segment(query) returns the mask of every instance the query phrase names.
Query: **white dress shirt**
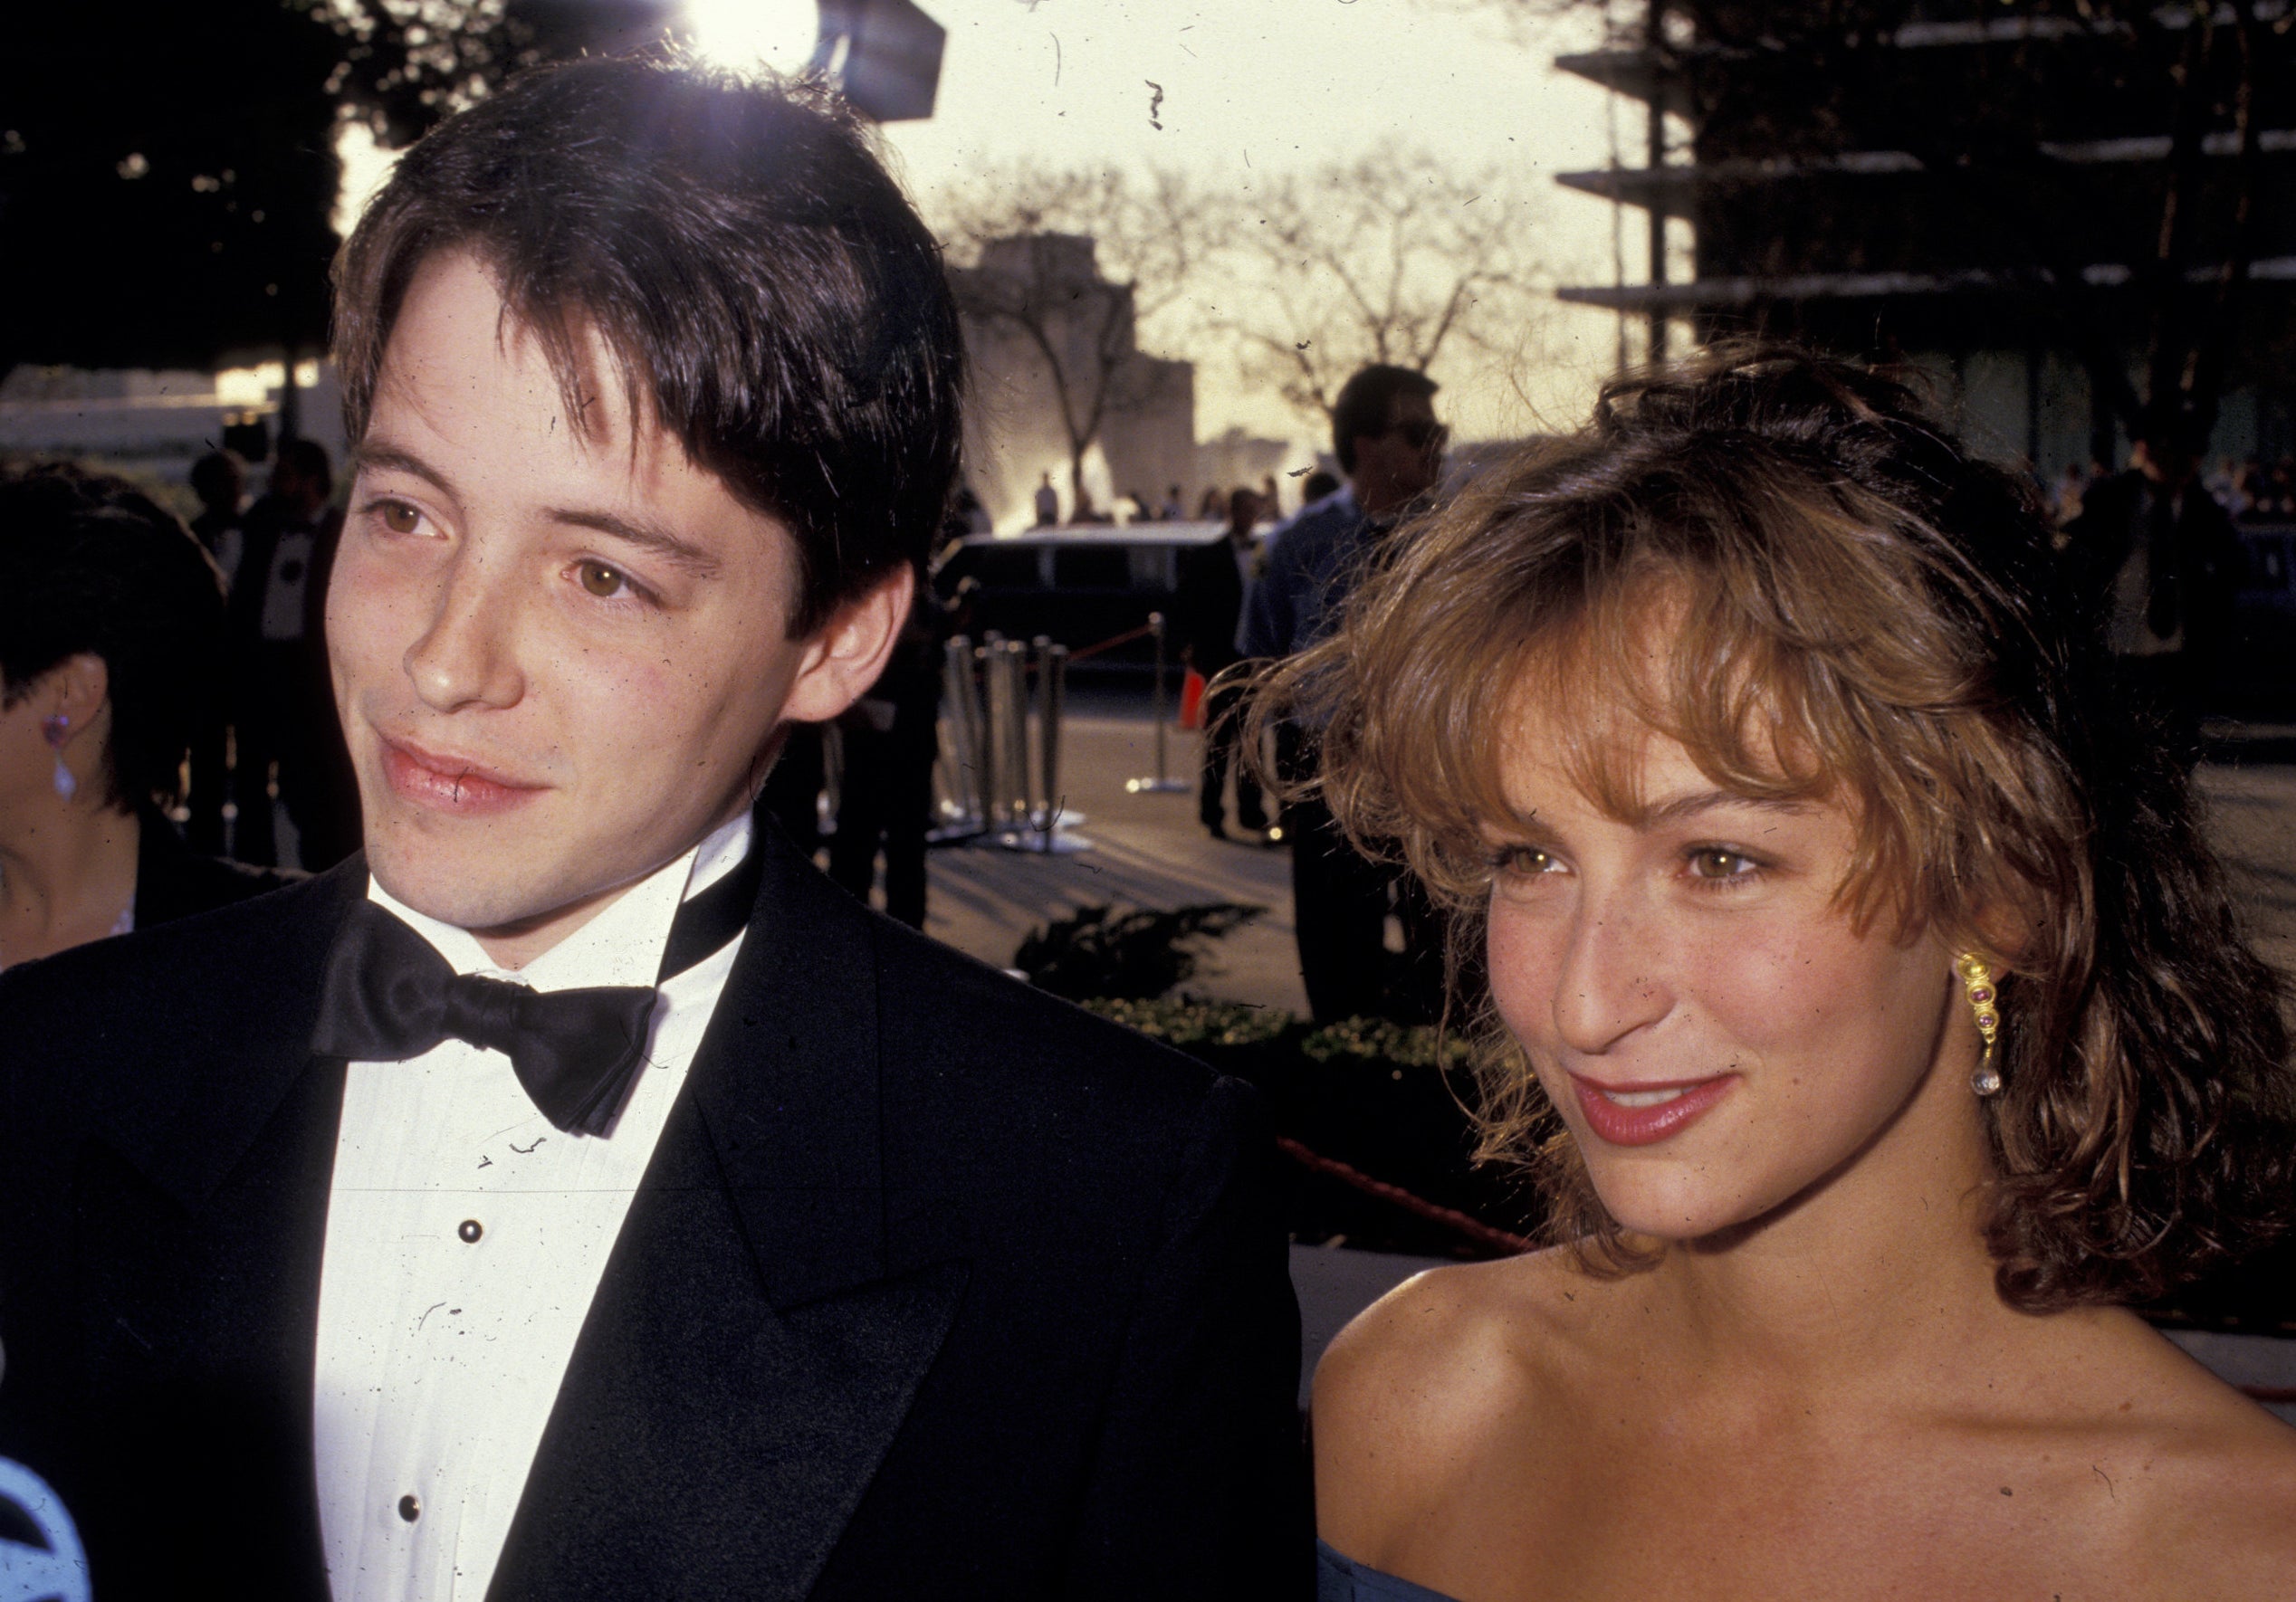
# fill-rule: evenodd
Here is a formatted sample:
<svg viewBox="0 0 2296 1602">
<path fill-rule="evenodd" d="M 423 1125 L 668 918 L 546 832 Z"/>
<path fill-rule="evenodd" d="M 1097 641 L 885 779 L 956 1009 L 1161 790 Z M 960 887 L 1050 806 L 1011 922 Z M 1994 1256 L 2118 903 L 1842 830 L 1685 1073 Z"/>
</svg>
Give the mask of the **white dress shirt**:
<svg viewBox="0 0 2296 1602">
<path fill-rule="evenodd" d="M 560 1133 L 532 1105 L 504 1054 L 451 1039 L 410 1062 L 349 1063 L 327 1219 L 317 1336 L 313 1435 L 324 1551 L 335 1602 L 442 1602 L 485 1595 L 579 1335 L 625 1217 L 742 940 L 741 937 L 660 987 L 645 1068 L 606 1138 Z M 559 945 L 516 973 L 497 969 L 471 934 L 403 907 L 370 880 L 369 897 L 425 936 L 455 971 L 526 983 L 540 990 L 654 983 L 678 905 L 739 864 L 752 844 L 746 815 L 638 883 Z"/>
</svg>

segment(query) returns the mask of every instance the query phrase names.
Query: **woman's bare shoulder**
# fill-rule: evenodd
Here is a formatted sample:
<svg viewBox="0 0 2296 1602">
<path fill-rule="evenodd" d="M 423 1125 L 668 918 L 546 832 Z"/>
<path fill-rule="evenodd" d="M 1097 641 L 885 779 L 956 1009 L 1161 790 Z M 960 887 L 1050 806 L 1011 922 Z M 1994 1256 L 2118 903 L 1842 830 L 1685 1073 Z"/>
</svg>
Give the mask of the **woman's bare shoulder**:
<svg viewBox="0 0 2296 1602">
<path fill-rule="evenodd" d="M 2196 1359 L 2127 1314 L 2100 1311 L 2064 1371 L 2071 1408 L 2093 1422 L 2089 1447 L 2080 1454 L 2138 1538 L 2131 1549 L 2159 1569 L 2157 1580 L 2194 1597 L 2259 1595 L 2258 1581 L 2296 1573 L 2296 1430 L 2205 1368 Z"/>
<path fill-rule="evenodd" d="M 2266 1595 L 2296 1574 L 2296 1431 L 2235 1394 L 2227 1394 L 2227 1407 L 2161 1431 L 2122 1483 L 2122 1495 L 2135 1494 L 2148 1548 L 2160 1567 L 2159 1580 L 2188 1597 L 2234 1598 Z"/>
<path fill-rule="evenodd" d="M 2183 1370 L 2173 1379 L 2165 1371 L 2154 1392 L 2157 1408 L 2139 1473 L 2151 1493 L 2157 1551 L 2181 1557 L 2194 1595 L 2262 1595 L 2240 1588 L 2269 1578 L 2281 1583 L 2296 1571 L 2296 1430 L 2179 1352 L 2165 1367 Z M 2215 1591 L 2197 1583 L 2201 1576 L 2215 1577 Z"/>
<path fill-rule="evenodd" d="M 1354 1556 L 1373 1562 L 1398 1528 L 1447 1504 L 1494 1452 L 1507 1453 L 1538 1435 L 1558 1393 L 1594 1344 L 1603 1303 L 1617 1286 L 1589 1274 L 1565 1249 L 1488 1263 L 1443 1267 L 1413 1276 L 1354 1319 L 1327 1349 L 1315 1376 L 1313 1421 L 1319 1523 L 1326 1538 Z"/>
</svg>

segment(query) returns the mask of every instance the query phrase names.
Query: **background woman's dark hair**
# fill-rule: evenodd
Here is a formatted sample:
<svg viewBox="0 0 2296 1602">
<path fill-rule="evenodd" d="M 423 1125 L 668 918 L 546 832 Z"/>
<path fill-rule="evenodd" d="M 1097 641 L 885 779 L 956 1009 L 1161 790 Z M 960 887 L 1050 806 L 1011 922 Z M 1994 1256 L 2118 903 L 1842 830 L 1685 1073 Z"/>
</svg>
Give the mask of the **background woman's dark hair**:
<svg viewBox="0 0 2296 1602">
<path fill-rule="evenodd" d="M 466 250 L 487 268 L 514 318 L 540 339 L 575 415 L 582 415 L 581 332 L 596 327 L 636 407 L 651 407 L 664 429 L 740 496 L 790 528 L 802 562 L 793 632 L 802 634 L 893 568 L 927 560 L 955 479 L 961 443 L 961 336 L 937 244 L 875 155 L 874 136 L 839 100 L 814 84 L 741 78 L 690 62 L 627 57 L 540 68 L 440 126 L 404 156 L 336 262 L 335 349 L 350 440 L 364 436 L 392 327 L 416 271 L 438 255 Z"/>
<path fill-rule="evenodd" d="M 1587 428 L 1525 450 L 1396 539 L 1352 597 L 1339 634 L 1275 672 L 1254 716 L 1293 715 L 1321 729 L 1321 785 L 1336 818 L 1364 848 L 1401 855 L 1455 910 L 1461 943 L 1479 947 L 1489 882 L 1488 826 L 1510 821 L 1498 775 L 1506 729 L 1533 704 L 1589 793 L 1607 803 L 1631 787 L 1628 728 L 1647 724 L 1679 740 L 1713 782 L 1744 795 L 1839 799 L 1856 819 L 1860 844 L 1842 900 L 1856 920 L 1929 928 L 2002 960 L 2004 1092 L 1985 1104 L 1999 1175 L 1984 1226 L 2004 1297 L 2026 1310 L 2154 1298 L 2277 1232 L 2296 1198 L 2296 1141 L 2279 977 L 2243 944 L 2220 869 L 2197 831 L 2185 773 L 2154 729 L 2105 693 L 2100 650 L 2072 633 L 2055 581 L 2045 516 L 2023 478 L 1969 455 L 1901 383 L 1862 367 L 1778 347 L 1733 346 L 1608 384 Z M 1547 1184 L 1559 1234 L 1599 1267 L 1632 1262 L 1526 1060 L 1480 997 L 1485 1156 L 1529 1162 Z M 1670 630 L 1666 664 L 1648 665 L 1652 623 Z"/>
<path fill-rule="evenodd" d="M 16 703 L 35 680 L 76 653 L 92 653 L 107 663 L 111 719 L 104 786 L 108 801 L 125 807 L 178 799 L 181 765 L 200 718 L 206 713 L 222 670 L 223 596 L 220 573 L 182 522 L 127 482 L 50 465 L 0 482 L 0 677 L 8 703 Z"/>
</svg>

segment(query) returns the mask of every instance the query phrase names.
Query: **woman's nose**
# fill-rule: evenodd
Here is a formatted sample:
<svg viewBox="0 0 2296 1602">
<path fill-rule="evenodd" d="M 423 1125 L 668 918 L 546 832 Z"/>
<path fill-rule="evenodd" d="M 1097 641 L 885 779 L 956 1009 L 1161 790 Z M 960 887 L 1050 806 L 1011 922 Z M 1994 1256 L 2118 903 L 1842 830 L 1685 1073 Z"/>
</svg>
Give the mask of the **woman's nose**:
<svg viewBox="0 0 2296 1602">
<path fill-rule="evenodd" d="M 1598 1055 L 1642 1027 L 1663 1018 L 1674 1005 L 1671 987 L 1663 977 L 1663 945 L 1631 892 L 1623 892 L 1583 898 L 1573 916 L 1553 980 L 1553 1019 L 1563 1044 L 1576 1052 Z"/>
</svg>

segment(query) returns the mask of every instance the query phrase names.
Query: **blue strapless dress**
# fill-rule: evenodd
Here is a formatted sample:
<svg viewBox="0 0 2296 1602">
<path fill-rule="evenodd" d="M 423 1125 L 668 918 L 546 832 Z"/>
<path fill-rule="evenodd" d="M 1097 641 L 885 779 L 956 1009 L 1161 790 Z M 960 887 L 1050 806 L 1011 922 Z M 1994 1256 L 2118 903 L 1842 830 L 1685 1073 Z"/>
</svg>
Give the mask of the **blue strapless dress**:
<svg viewBox="0 0 2296 1602">
<path fill-rule="evenodd" d="M 1453 1598 L 1355 1562 L 1319 1540 L 1317 1544 L 1317 1602 L 1454 1602 Z"/>
</svg>

